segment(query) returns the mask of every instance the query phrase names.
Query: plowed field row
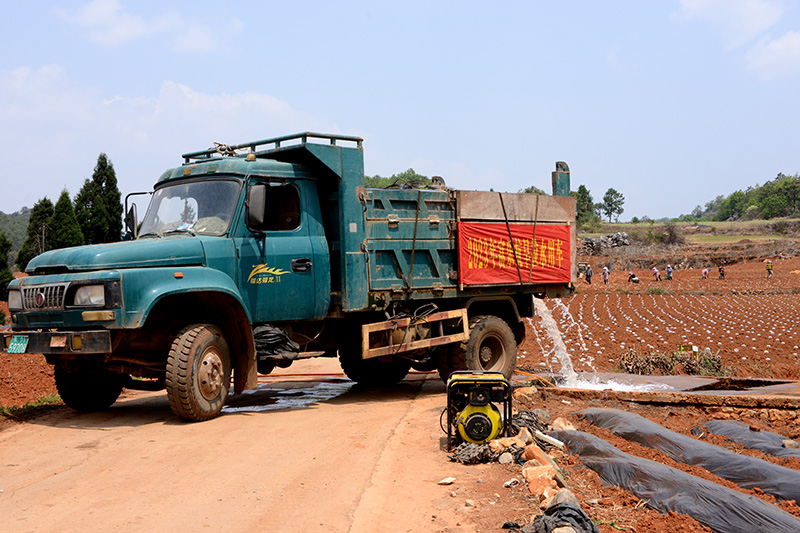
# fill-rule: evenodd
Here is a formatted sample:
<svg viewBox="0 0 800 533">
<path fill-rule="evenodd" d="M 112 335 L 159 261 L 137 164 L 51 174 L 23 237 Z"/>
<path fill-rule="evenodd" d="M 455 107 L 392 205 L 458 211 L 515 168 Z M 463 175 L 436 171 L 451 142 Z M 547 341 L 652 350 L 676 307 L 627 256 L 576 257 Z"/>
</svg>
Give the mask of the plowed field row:
<svg viewBox="0 0 800 533">
<path fill-rule="evenodd" d="M 691 344 L 721 355 L 724 365 L 735 367 L 733 375 L 800 379 L 800 331 L 797 326 L 797 318 L 800 314 L 800 294 L 782 294 L 734 295 L 587 293 L 560 301 L 551 299 L 547 304 L 557 322 L 576 371 L 609 371 L 623 350 L 634 348 L 641 353 L 659 352 L 674 353 L 680 345 Z M 529 335 L 520 354 L 520 365 L 533 369 L 560 370 L 560 365 L 553 355 L 553 343 L 538 318 L 534 318 L 528 331 Z"/>
</svg>

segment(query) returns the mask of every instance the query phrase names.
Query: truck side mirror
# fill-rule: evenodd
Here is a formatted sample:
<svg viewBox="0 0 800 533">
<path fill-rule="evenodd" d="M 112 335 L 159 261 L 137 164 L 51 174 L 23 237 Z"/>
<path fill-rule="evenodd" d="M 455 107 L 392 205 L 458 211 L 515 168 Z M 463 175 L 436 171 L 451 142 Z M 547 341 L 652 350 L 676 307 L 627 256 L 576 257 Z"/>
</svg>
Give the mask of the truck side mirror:
<svg viewBox="0 0 800 533">
<path fill-rule="evenodd" d="M 253 184 L 248 190 L 246 206 L 246 221 L 249 228 L 259 229 L 263 227 L 265 220 L 266 198 L 266 191 L 267 189 L 265 184 Z"/>
<path fill-rule="evenodd" d="M 151 195 L 153 192 L 133 192 L 126 195 L 125 200 L 125 214 L 124 221 L 127 233 L 123 240 L 138 239 L 138 219 L 137 214 L 138 212 L 136 203 L 131 203 L 130 208 L 128 206 L 129 198 L 133 196 L 144 195 Z"/>
<path fill-rule="evenodd" d="M 124 221 L 127 233 L 129 237 L 135 240 L 137 237 L 137 213 L 136 204 L 132 204 L 129 209 L 128 209 L 124 218 Z"/>
</svg>

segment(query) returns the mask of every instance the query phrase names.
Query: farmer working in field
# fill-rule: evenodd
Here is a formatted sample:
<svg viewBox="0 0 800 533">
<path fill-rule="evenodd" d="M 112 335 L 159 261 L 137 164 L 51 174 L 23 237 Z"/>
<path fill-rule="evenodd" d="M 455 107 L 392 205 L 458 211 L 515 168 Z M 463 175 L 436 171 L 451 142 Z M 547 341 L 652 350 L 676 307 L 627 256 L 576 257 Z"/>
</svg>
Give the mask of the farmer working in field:
<svg viewBox="0 0 800 533">
<path fill-rule="evenodd" d="M 655 281 L 662 281 L 662 279 L 658 269 L 654 265 L 653 270 L 653 275 L 655 279 Z"/>
<path fill-rule="evenodd" d="M 667 265 L 666 270 L 665 268 L 666 276 L 666 280 L 671 281 L 673 278 L 673 267 L 672 269 L 671 265 Z"/>
<path fill-rule="evenodd" d="M 773 265 L 771 260 L 767 260 L 766 265 L 767 274 L 767 278 L 771 278 L 773 275 Z"/>
</svg>

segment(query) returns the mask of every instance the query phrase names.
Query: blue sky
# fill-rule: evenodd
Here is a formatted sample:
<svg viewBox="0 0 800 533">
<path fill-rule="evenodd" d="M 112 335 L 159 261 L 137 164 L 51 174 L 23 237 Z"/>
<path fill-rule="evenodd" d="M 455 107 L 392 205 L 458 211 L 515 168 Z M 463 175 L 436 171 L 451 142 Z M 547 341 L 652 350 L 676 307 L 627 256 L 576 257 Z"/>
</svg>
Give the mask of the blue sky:
<svg viewBox="0 0 800 533">
<path fill-rule="evenodd" d="M 598 202 L 610 186 L 626 196 L 622 218 L 677 216 L 720 195 L 800 170 L 800 6 L 797 0 L 729 0 L 514 2 L 237 2 L 116 0 L 16 2 L 0 0 L 4 15 L 0 69 L 0 137 L 4 151 L 0 211 L 11 213 L 46 196 L 55 201 L 63 187 L 75 196 L 102 151 L 113 161 L 122 193 L 149 189 L 164 169 L 181 164 L 180 153 L 207 148 L 215 141 L 232 144 L 307 130 L 364 136 L 366 173 L 389 175 L 411 167 L 425 175 L 441 175 L 453 188 L 513 191 L 532 185 L 548 190 L 555 160 L 566 160 L 572 171 L 572 189 L 584 183 Z"/>
</svg>

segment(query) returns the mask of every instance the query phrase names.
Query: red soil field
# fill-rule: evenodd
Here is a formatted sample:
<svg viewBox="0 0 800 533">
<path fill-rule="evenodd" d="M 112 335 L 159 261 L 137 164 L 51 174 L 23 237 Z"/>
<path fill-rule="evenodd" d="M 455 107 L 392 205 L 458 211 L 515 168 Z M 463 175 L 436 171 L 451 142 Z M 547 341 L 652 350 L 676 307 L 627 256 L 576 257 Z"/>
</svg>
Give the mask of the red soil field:
<svg viewBox="0 0 800 533">
<path fill-rule="evenodd" d="M 680 345 L 692 344 L 719 354 L 733 376 L 750 377 L 800 379 L 800 330 L 797 326 L 800 313 L 800 258 L 774 261 L 774 277 L 767 280 L 764 262 L 727 265 L 724 280 L 714 268 L 709 279 L 701 280 L 701 269 L 677 270 L 672 281 L 655 281 L 651 270 L 634 270 L 641 283 L 629 283 L 627 271 L 612 271 L 608 285 L 603 284 L 600 264 L 593 265 L 595 272 L 591 285 L 582 279 L 573 298 L 547 301 L 548 308 L 553 312 L 577 371 L 611 371 L 622 352 L 633 347 L 641 354 L 654 352 L 675 353 Z M 560 370 L 560 365 L 550 355 L 553 345 L 539 319 L 534 317 L 525 342 L 520 349 L 519 367 L 531 370 Z"/>
</svg>

